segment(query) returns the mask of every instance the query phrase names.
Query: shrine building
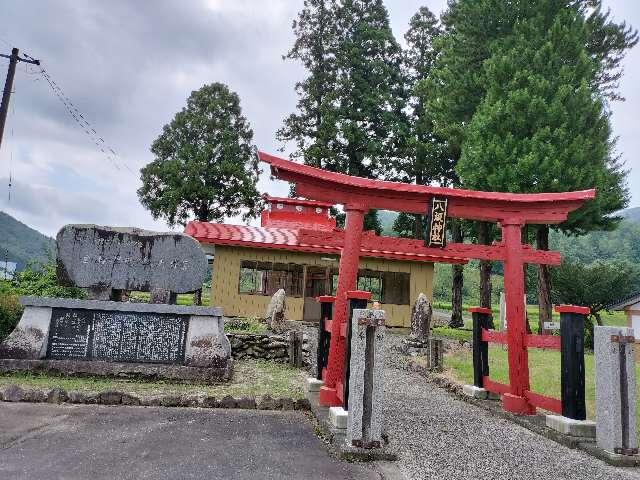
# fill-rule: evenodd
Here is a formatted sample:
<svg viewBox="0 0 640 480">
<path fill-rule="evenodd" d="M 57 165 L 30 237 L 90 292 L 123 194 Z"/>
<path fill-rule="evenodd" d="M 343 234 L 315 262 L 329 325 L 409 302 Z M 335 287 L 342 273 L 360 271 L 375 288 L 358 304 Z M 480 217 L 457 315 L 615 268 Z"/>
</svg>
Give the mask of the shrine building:
<svg viewBox="0 0 640 480">
<path fill-rule="evenodd" d="M 261 227 L 191 221 L 184 232 L 199 241 L 206 253 L 213 256 L 211 304 L 222 307 L 226 316 L 264 316 L 270 297 L 282 287 L 287 294 L 287 317 L 292 320 L 316 321 L 320 320 L 320 306 L 314 298 L 324 295 L 335 295 L 337 283 L 340 254 L 344 241 L 344 230 L 336 227 L 336 220 L 329 215 L 330 203 L 297 199 L 264 196 L 268 207 L 261 213 Z M 378 301 L 387 313 L 387 325 L 409 328 L 411 306 L 421 292 L 432 298 L 434 262 L 465 263 L 464 259 L 416 253 L 424 241 L 375 235 L 375 232 L 365 232 L 362 237 L 357 284 L 357 289 L 372 292 L 372 301 Z"/>
</svg>

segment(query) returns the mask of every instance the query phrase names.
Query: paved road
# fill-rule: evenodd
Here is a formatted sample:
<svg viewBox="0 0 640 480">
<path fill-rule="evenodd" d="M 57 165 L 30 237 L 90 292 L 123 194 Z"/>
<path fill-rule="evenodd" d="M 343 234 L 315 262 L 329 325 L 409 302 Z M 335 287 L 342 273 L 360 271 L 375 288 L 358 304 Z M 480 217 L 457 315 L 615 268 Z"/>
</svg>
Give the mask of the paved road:
<svg viewBox="0 0 640 480">
<path fill-rule="evenodd" d="M 481 479 L 502 480 L 623 480 L 640 479 L 640 469 L 615 468 L 582 452 L 570 449 L 504 419 L 494 416 L 490 412 L 457 399 L 445 390 L 427 382 L 418 374 L 402 369 L 402 358 L 391 347 L 402 339 L 400 335 L 387 335 L 387 367 L 385 373 L 385 419 L 391 442 L 400 453 L 399 468 L 408 479 L 435 479 L 458 480 Z"/>
<path fill-rule="evenodd" d="M 330 457 L 315 435 L 308 420 L 300 412 L 273 412 L 242 410 L 214 410 L 198 409 L 54 405 L 0 402 L 0 479 L 89 479 L 93 480 L 108 479 L 288 479 L 346 479 L 361 480 L 380 479 L 379 475 L 356 464 L 344 463 Z"/>
</svg>

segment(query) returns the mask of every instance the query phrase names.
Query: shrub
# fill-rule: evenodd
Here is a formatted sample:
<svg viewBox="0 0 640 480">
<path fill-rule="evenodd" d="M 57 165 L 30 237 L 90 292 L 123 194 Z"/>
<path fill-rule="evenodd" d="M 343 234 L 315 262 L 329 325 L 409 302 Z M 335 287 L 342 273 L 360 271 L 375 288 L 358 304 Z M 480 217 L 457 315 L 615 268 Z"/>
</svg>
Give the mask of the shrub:
<svg viewBox="0 0 640 480">
<path fill-rule="evenodd" d="M 2 281 L 4 282 L 0 282 L 0 342 L 13 331 L 19 320 L 23 309 L 19 302 L 17 295 L 11 291 L 10 283 Z"/>
</svg>

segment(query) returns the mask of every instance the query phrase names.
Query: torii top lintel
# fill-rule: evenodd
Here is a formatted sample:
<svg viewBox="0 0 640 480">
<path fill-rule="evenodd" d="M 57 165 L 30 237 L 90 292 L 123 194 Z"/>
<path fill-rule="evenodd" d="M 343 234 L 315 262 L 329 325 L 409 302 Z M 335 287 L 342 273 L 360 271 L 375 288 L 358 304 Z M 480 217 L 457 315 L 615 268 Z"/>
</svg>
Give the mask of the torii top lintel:
<svg viewBox="0 0 640 480">
<path fill-rule="evenodd" d="M 272 175 L 277 178 L 294 183 L 297 194 L 311 199 L 345 205 L 347 208 L 374 209 L 382 209 L 412 213 L 425 213 L 430 198 L 435 196 L 448 198 L 448 215 L 453 217 L 494 222 L 504 222 L 556 224 L 566 220 L 569 213 L 578 208 L 586 201 L 593 199 L 596 193 L 594 189 L 572 192 L 525 194 L 477 191 L 419 185 L 369 179 L 332 172 L 293 162 L 262 152 L 258 152 L 259 159 L 270 165 Z"/>
</svg>

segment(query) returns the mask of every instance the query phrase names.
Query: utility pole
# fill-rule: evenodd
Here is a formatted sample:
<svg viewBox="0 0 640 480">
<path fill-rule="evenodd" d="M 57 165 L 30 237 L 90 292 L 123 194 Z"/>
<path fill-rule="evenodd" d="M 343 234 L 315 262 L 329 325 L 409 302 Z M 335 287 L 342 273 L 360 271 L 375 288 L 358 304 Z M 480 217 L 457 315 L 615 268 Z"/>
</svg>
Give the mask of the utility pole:
<svg viewBox="0 0 640 480">
<path fill-rule="evenodd" d="M 19 49 L 14 47 L 12 51 L 11 55 L 0 54 L 0 57 L 8 58 L 10 60 L 0 107 L 0 147 L 1 147 L 3 136 L 6 119 L 9 107 L 9 103 L 14 81 L 16 65 L 18 61 L 38 65 L 40 64 L 39 60 L 34 60 L 18 57 Z"/>
</svg>

